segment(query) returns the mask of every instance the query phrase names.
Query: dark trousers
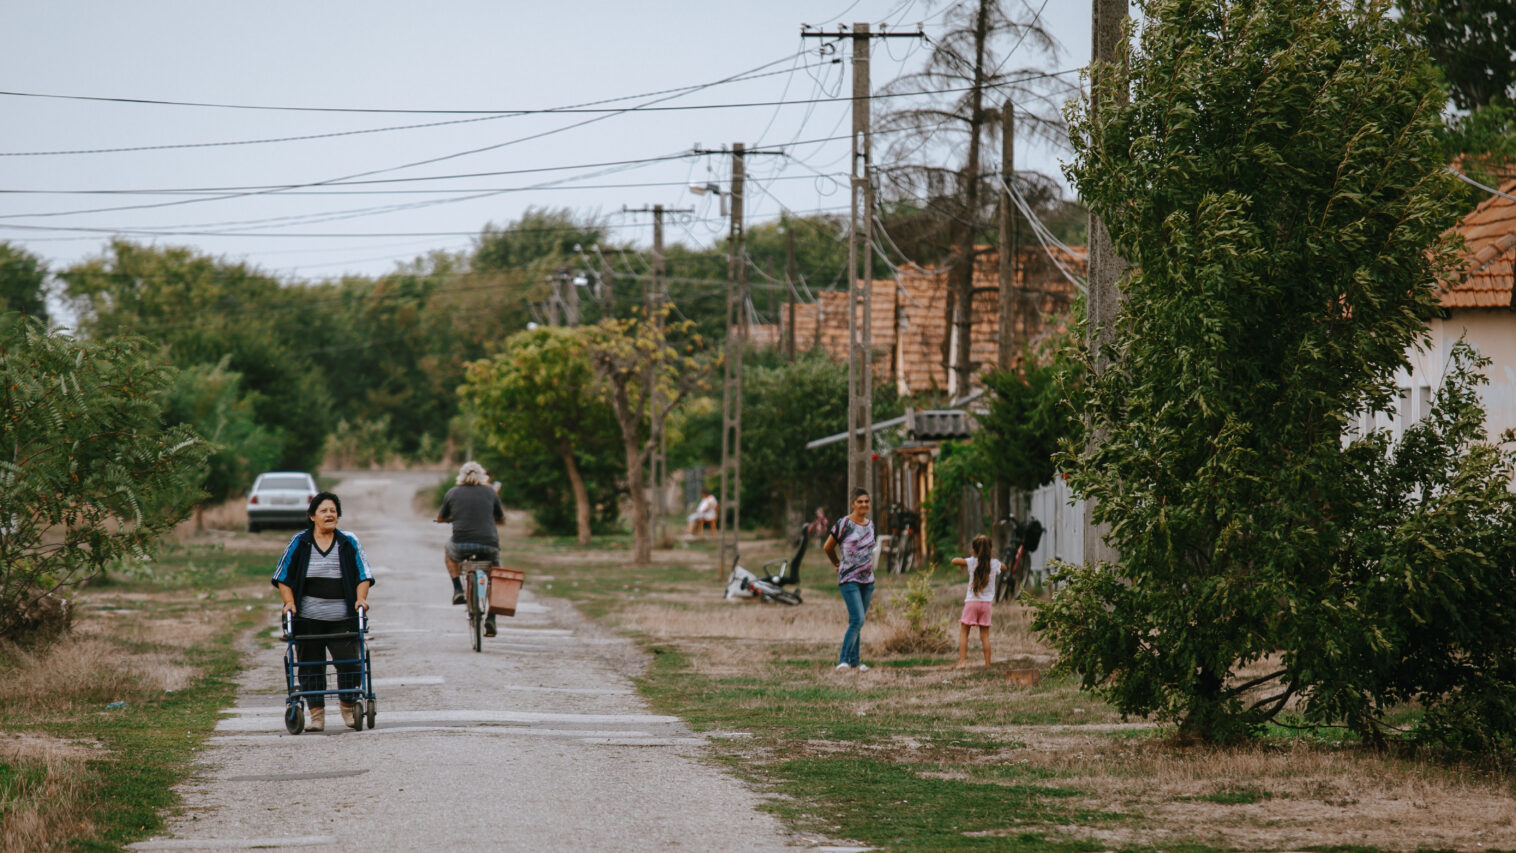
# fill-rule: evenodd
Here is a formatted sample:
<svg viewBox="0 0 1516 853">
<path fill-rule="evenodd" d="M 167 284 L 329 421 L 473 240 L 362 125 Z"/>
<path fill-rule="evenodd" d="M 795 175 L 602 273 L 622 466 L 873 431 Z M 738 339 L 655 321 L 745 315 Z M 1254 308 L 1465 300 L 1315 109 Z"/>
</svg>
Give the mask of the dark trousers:
<svg viewBox="0 0 1516 853">
<path fill-rule="evenodd" d="M 326 662 L 329 651 L 331 660 L 346 660 L 352 662 L 335 664 L 338 674 L 338 689 L 356 689 L 360 687 L 359 645 L 356 637 L 345 639 L 318 639 L 306 641 L 296 640 L 296 659 L 301 662 Z M 314 634 L 329 634 L 359 631 L 356 616 L 339 621 L 316 620 L 295 616 L 293 625 L 295 637 Z M 326 666 L 299 667 L 301 691 L 327 690 Z M 310 708 L 324 708 L 325 695 L 307 696 L 307 702 Z M 356 696 L 347 696 L 342 701 L 353 701 Z"/>
</svg>

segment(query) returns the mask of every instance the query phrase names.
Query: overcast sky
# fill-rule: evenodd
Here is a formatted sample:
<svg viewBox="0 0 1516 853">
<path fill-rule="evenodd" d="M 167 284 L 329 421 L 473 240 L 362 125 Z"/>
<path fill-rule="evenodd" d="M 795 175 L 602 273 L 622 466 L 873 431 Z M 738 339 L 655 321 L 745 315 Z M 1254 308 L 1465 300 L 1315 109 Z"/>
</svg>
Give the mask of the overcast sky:
<svg viewBox="0 0 1516 853">
<path fill-rule="evenodd" d="M 847 130 L 850 93 L 846 48 L 821 56 L 821 40 L 799 38 L 802 23 L 829 30 L 856 21 L 940 35 L 944 4 L 905 0 L 765 0 L 761 2 L 532 2 L 489 0 L 231 3 L 153 0 L 0 2 L 0 109 L 0 237 L 33 251 L 56 269 L 100 253 L 112 233 L 159 245 L 183 245 L 232 260 L 243 260 L 289 281 L 381 272 L 432 249 L 464 250 L 487 222 L 504 226 L 530 207 L 568 207 L 604 218 L 616 239 L 647 244 L 651 218 L 621 211 L 657 204 L 696 211 L 668 221 L 668 241 L 707 246 L 726 228 L 713 197 L 688 193 L 689 183 L 727 182 L 730 158 L 684 156 L 695 144 L 782 147 L 788 155 L 749 158 L 748 221 L 775 219 L 781 211 L 845 211 L 848 150 Z M 1062 45 L 1056 57 L 1019 48 L 1004 68 L 1076 69 L 1089 60 L 1089 2 L 1006 0 L 1008 10 L 1026 20 L 1037 14 Z M 924 62 L 927 47 L 912 40 L 874 42 L 874 89 Z M 607 101 L 610 107 L 744 105 L 722 108 L 504 115 L 488 111 L 537 110 Z M 1057 175 L 1061 151 L 1018 145 L 1017 167 Z M 273 110 L 139 103 L 145 101 L 315 109 Z M 888 140 L 876 136 L 876 163 Z M 341 112 L 336 109 L 434 112 Z"/>
</svg>

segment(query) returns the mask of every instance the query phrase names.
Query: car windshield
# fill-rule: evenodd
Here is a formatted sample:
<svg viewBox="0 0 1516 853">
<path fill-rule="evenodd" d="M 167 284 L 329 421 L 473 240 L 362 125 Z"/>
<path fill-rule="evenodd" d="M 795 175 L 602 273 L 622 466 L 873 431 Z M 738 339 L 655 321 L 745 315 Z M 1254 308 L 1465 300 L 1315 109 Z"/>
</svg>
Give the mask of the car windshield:
<svg viewBox="0 0 1516 853">
<path fill-rule="evenodd" d="M 270 476 L 262 479 L 256 487 L 260 490 L 280 490 L 303 491 L 308 489 L 308 482 L 305 477 L 295 476 Z"/>
</svg>

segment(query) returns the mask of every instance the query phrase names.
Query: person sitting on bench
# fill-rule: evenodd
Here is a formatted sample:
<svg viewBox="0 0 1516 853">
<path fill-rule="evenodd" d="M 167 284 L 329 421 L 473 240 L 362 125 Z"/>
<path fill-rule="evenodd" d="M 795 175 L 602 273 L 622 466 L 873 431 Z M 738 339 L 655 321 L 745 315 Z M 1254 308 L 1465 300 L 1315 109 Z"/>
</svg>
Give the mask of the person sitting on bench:
<svg viewBox="0 0 1516 853">
<path fill-rule="evenodd" d="M 689 534 L 696 535 L 704 526 L 708 525 L 714 530 L 717 518 L 718 500 L 707 490 L 693 512 L 688 516 L 689 528 Z"/>
</svg>

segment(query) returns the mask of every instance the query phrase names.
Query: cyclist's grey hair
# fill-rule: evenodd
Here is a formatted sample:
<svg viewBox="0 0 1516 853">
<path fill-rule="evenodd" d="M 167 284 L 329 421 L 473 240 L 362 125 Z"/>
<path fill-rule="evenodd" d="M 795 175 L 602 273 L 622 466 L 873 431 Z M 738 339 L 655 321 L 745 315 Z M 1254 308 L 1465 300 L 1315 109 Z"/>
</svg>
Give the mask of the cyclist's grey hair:
<svg viewBox="0 0 1516 853">
<path fill-rule="evenodd" d="M 487 484 L 487 474 L 484 468 L 478 462 L 468 461 L 461 466 L 456 479 L 456 485 L 482 485 Z"/>
</svg>

